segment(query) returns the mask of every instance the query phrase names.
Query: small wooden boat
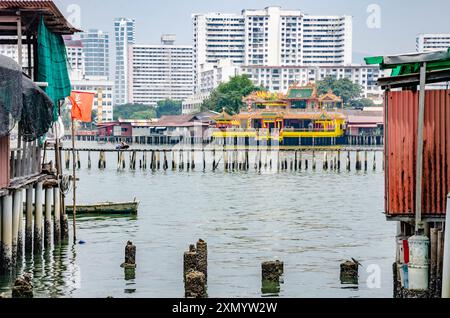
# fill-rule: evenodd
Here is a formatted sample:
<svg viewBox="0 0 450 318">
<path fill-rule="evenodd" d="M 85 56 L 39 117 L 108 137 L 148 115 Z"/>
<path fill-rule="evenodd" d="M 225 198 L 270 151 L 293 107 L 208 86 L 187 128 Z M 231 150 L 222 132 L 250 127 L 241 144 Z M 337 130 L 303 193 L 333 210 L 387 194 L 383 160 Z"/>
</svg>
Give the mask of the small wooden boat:
<svg viewBox="0 0 450 318">
<path fill-rule="evenodd" d="M 77 205 L 76 211 L 77 215 L 90 214 L 113 214 L 117 215 L 132 214 L 137 214 L 138 212 L 139 202 L 135 200 L 136 201 L 130 202 L 121 202 L 117 203 L 113 202 L 106 202 L 89 205 Z M 73 206 L 68 205 L 66 208 L 66 212 L 69 216 L 73 214 Z"/>
</svg>

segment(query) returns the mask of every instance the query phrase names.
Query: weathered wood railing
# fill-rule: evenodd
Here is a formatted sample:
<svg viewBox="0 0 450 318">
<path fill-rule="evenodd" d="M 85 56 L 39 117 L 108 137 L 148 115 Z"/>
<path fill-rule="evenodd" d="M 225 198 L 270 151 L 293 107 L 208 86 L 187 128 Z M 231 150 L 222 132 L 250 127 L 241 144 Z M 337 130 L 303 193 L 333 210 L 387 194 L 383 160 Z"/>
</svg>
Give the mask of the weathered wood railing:
<svg viewBox="0 0 450 318">
<path fill-rule="evenodd" d="M 41 169 L 41 153 L 42 151 L 38 141 L 26 142 L 19 136 L 17 144 L 17 148 L 11 149 L 10 166 L 10 172 L 11 180 L 35 175 L 40 173 Z"/>
</svg>

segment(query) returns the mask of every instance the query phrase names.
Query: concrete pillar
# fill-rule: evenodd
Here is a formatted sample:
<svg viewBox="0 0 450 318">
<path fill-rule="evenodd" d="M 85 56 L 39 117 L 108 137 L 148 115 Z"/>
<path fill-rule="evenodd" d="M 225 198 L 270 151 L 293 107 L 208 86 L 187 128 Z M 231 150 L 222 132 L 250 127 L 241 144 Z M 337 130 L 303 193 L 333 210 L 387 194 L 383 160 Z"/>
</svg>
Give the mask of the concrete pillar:
<svg viewBox="0 0 450 318">
<path fill-rule="evenodd" d="M 32 189 L 31 187 L 26 189 L 26 215 L 25 236 L 25 252 L 27 253 L 31 253 L 33 248 L 33 187 Z"/>
<path fill-rule="evenodd" d="M 13 196 L 13 200 L 12 223 L 12 265 L 15 266 L 18 256 L 18 247 L 19 227 L 19 223 L 21 220 L 21 213 L 22 215 L 24 210 L 20 211 L 21 206 L 22 194 L 21 190 L 19 190 L 14 192 Z"/>
<path fill-rule="evenodd" d="M 24 206 L 24 199 L 25 191 L 21 190 L 20 200 L 19 205 L 19 226 L 18 230 L 19 230 L 18 236 L 17 249 L 18 261 L 22 259 L 24 250 L 24 222 L 23 218 Z"/>
<path fill-rule="evenodd" d="M 53 190 L 52 188 L 49 188 L 45 189 L 45 212 L 44 233 L 44 244 L 46 248 L 51 247 L 51 238 L 52 216 L 52 205 L 53 201 L 52 198 Z"/>
<path fill-rule="evenodd" d="M 41 182 L 35 185 L 35 213 L 34 218 L 35 216 L 34 225 L 34 253 L 37 254 L 42 252 L 42 238 L 43 226 L 42 222 L 43 212 L 43 183 Z"/>
<path fill-rule="evenodd" d="M 12 263 L 12 229 L 13 215 L 12 211 L 13 205 L 13 199 L 12 195 L 7 195 L 2 198 L 2 220 L 1 224 L 2 228 L 2 244 L 1 249 L 2 253 L 1 258 L 1 262 L 2 266 L 1 271 L 3 272 L 7 272 L 11 269 Z"/>
<path fill-rule="evenodd" d="M 54 222 L 53 226 L 54 240 L 55 245 L 61 241 L 61 200 L 60 192 L 59 188 L 54 188 L 53 191 L 53 195 L 54 215 Z"/>
</svg>

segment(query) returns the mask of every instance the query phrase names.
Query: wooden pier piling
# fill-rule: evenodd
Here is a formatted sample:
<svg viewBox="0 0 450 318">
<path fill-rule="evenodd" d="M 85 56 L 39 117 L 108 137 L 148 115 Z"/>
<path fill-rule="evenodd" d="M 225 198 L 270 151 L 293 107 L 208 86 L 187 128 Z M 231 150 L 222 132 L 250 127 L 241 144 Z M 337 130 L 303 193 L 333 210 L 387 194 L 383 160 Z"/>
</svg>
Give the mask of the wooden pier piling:
<svg viewBox="0 0 450 318">
<path fill-rule="evenodd" d="M 92 164 L 91 163 L 91 153 L 92 152 L 88 151 L 88 169 L 91 169 Z"/>
<path fill-rule="evenodd" d="M 312 161 L 312 169 L 315 170 L 316 170 L 316 156 L 314 151 L 313 150 Z"/>
<path fill-rule="evenodd" d="M 65 166 L 67 170 L 70 169 L 70 153 L 71 152 L 67 151 L 65 153 Z"/>
<path fill-rule="evenodd" d="M 347 160 L 346 164 L 348 166 L 346 167 L 347 171 L 351 171 L 351 160 L 350 151 L 348 151 L 347 156 Z"/>
<path fill-rule="evenodd" d="M 202 273 L 204 274 L 206 285 L 208 276 L 207 271 L 208 263 L 208 259 L 207 244 L 204 240 L 200 239 L 199 240 L 196 245 L 197 259 L 197 270 Z"/>
<path fill-rule="evenodd" d="M 76 152 L 77 168 L 80 169 L 81 169 L 81 163 L 79 151 Z"/>
<path fill-rule="evenodd" d="M 175 171 L 176 169 L 176 160 L 175 153 L 176 152 L 172 151 L 172 171 Z"/>
<path fill-rule="evenodd" d="M 106 162 L 105 153 L 104 151 L 100 151 L 99 156 L 99 160 L 98 165 L 99 169 L 105 169 L 106 167 Z"/>
<path fill-rule="evenodd" d="M 53 189 L 53 200 L 54 212 L 53 233 L 54 243 L 55 245 L 61 242 L 61 200 L 60 189 L 57 187 Z"/>
<path fill-rule="evenodd" d="M 137 267 L 136 262 L 136 246 L 130 241 L 128 241 L 125 247 L 125 262 L 121 264 L 121 267 L 128 269 L 133 269 Z"/>
<path fill-rule="evenodd" d="M 206 287 L 206 280 L 204 274 L 198 271 L 191 271 L 186 274 L 185 279 L 185 297 L 188 298 L 205 298 L 207 294 Z"/>
<path fill-rule="evenodd" d="M 359 268 L 360 264 L 358 262 L 354 261 L 346 261 L 340 265 L 340 276 L 341 284 L 352 284 L 356 285 L 358 284 L 359 272 Z"/>
<path fill-rule="evenodd" d="M 274 281 L 279 282 L 280 277 L 284 274 L 284 263 L 277 260 L 278 261 L 275 261 L 263 262 L 261 266 L 262 272 L 262 280 L 265 281 Z"/>
<path fill-rule="evenodd" d="M 362 166 L 361 162 L 360 153 L 358 150 L 356 153 L 356 167 L 355 165 L 356 171 L 358 171 L 362 170 Z"/>
<path fill-rule="evenodd" d="M 168 162 L 167 152 L 166 149 L 163 153 L 164 157 L 163 170 L 166 171 L 167 171 L 169 167 Z"/>
<path fill-rule="evenodd" d="M 373 171 L 376 171 L 377 163 L 376 151 L 374 151 L 373 162 Z"/>
<path fill-rule="evenodd" d="M 13 199 L 12 222 L 12 254 L 11 258 L 12 266 L 16 266 L 19 253 L 18 250 L 19 238 L 20 222 L 22 221 L 23 213 L 23 207 L 21 202 L 22 198 L 22 190 L 15 190 L 13 195 Z"/>
<path fill-rule="evenodd" d="M 364 158 L 364 171 L 366 171 L 367 173 L 368 169 L 368 153 L 369 152 L 365 151 Z"/>
<path fill-rule="evenodd" d="M 190 246 L 188 251 L 184 253 L 183 260 L 184 279 L 186 282 L 186 277 L 189 272 L 192 271 L 197 271 L 198 267 L 197 258 L 197 253 L 195 245 L 190 245 Z"/>
<path fill-rule="evenodd" d="M 34 225 L 34 253 L 39 255 L 42 251 L 42 244 L 43 224 L 43 219 L 42 221 L 43 213 L 43 200 L 44 202 L 43 193 L 43 182 L 38 182 L 35 187 L 35 202 Z"/>
<path fill-rule="evenodd" d="M 157 167 L 156 167 L 158 171 L 161 169 L 161 155 L 160 151 L 157 151 L 156 154 L 156 161 Z"/>
<path fill-rule="evenodd" d="M 206 278 L 204 273 L 199 270 L 199 263 L 198 254 L 195 245 L 190 245 L 189 249 L 190 250 L 184 253 L 183 262 L 183 275 L 185 291 L 185 298 L 205 298 L 207 294 L 206 287 Z"/>
<path fill-rule="evenodd" d="M 44 232 L 44 244 L 45 248 L 47 248 L 51 247 L 51 242 L 52 234 L 51 236 L 52 218 L 52 189 L 50 188 L 46 188 L 45 191 L 45 211 Z"/>
<path fill-rule="evenodd" d="M 337 170 L 340 171 L 341 169 L 341 152 L 339 149 L 337 156 Z"/>
<path fill-rule="evenodd" d="M 26 215 L 25 236 L 25 253 L 31 253 L 33 249 L 33 189 L 34 188 L 30 187 L 26 189 Z"/>
</svg>

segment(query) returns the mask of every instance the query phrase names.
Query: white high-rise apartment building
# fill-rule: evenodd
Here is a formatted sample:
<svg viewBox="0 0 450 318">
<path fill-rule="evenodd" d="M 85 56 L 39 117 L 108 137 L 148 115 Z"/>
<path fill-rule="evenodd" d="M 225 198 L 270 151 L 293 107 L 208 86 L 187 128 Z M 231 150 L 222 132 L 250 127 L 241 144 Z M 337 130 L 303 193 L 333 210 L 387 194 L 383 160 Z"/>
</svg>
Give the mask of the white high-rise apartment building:
<svg viewBox="0 0 450 318">
<path fill-rule="evenodd" d="M 319 16 L 305 15 L 299 10 L 283 10 L 279 7 L 268 7 L 263 10 L 243 10 L 246 26 L 246 40 L 245 65 L 288 66 L 311 65 L 350 65 L 352 61 L 352 18 L 348 16 Z"/>
<path fill-rule="evenodd" d="M 85 76 L 105 77 L 109 79 L 110 75 L 109 60 L 109 37 L 108 33 L 95 29 L 91 29 L 86 32 L 81 34 L 81 41 L 83 45 L 85 64 Z"/>
<path fill-rule="evenodd" d="M 243 10 L 242 13 L 245 19 L 246 28 L 245 65 L 265 65 L 270 66 L 293 65 L 300 65 L 302 62 L 301 48 L 302 44 L 302 21 L 303 15 L 300 10 L 283 11 L 278 7 L 269 7 L 262 10 Z"/>
<path fill-rule="evenodd" d="M 129 102 L 127 89 L 129 85 L 128 62 L 129 58 L 128 54 L 129 50 L 129 45 L 133 45 L 135 42 L 135 19 L 119 18 L 114 19 L 115 33 L 116 52 L 115 83 L 115 104 L 125 104 Z"/>
<path fill-rule="evenodd" d="M 417 36 L 416 41 L 416 50 L 419 52 L 427 52 L 439 50 L 448 50 L 450 47 L 450 33 L 445 34 L 421 34 Z"/>
<path fill-rule="evenodd" d="M 192 14 L 193 28 L 194 58 L 196 85 L 200 86 L 200 79 L 199 77 L 201 65 L 217 63 L 220 59 L 230 59 L 235 65 L 243 65 L 245 57 L 244 55 L 245 49 L 245 29 L 244 16 L 237 14 L 211 13 L 205 14 Z"/>
<path fill-rule="evenodd" d="M 313 16 L 305 15 L 303 19 L 302 52 L 302 65 L 320 65 L 324 66 L 337 65 L 351 65 L 353 57 L 353 53 L 352 16 Z"/>
<path fill-rule="evenodd" d="M 319 16 L 307 15 L 298 10 L 283 10 L 279 7 L 268 7 L 262 10 L 243 10 L 241 15 L 220 13 L 198 14 L 193 15 L 194 45 L 194 56 L 196 67 L 196 74 L 200 74 L 200 66 L 205 63 L 216 63 L 221 59 L 231 58 L 237 66 L 289 66 L 318 65 L 322 66 L 347 65 L 352 64 L 352 16 Z M 196 79 L 197 91 L 200 85 L 200 79 L 198 75 Z"/>
<path fill-rule="evenodd" d="M 169 99 L 183 101 L 193 93 L 194 84 L 193 63 L 193 49 L 191 45 L 174 45 L 175 36 L 171 35 L 163 35 L 161 39 L 161 44 L 157 45 L 130 45 L 129 50 L 129 85 L 128 90 L 129 94 L 128 99 L 130 103 L 137 103 L 156 106 L 158 101 Z"/>
</svg>

